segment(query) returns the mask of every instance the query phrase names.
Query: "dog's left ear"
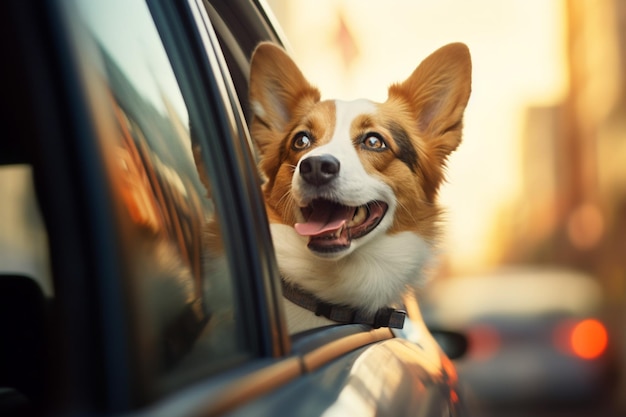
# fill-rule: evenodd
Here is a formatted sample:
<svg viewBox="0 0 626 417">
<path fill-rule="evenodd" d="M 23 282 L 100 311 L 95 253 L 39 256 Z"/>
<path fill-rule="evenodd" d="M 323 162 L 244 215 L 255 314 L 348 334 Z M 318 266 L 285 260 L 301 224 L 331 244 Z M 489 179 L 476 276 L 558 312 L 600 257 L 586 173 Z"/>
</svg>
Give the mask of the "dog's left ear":
<svg viewBox="0 0 626 417">
<path fill-rule="evenodd" d="M 389 88 L 389 98 L 399 98 L 408 102 L 417 119 L 417 127 L 419 132 L 425 139 L 438 141 L 435 145 L 438 149 L 438 153 L 444 157 L 454 150 L 460 144 L 463 113 L 468 102 L 471 90 L 471 58 L 467 46 L 461 43 L 452 43 L 439 49 L 426 58 L 415 70 L 408 79 L 401 83 L 393 85 Z"/>
</svg>

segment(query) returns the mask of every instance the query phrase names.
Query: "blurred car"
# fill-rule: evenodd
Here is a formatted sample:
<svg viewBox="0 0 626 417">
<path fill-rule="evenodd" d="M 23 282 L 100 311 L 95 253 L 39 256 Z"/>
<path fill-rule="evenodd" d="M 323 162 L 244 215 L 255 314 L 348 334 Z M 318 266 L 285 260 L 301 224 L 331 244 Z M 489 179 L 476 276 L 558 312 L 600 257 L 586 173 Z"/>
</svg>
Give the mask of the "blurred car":
<svg viewBox="0 0 626 417">
<path fill-rule="evenodd" d="M 410 317 L 402 331 L 358 325 L 329 326 L 289 337 L 284 323 L 281 287 L 247 129 L 247 77 L 250 53 L 260 40 L 282 41 L 261 3 L 251 0 L 208 1 L 196 0 L 7 0 L 0 2 L 0 40 L 2 47 L 2 139 L 0 143 L 0 415 L 131 415 L 180 416 L 251 415 L 255 416 L 384 415 L 460 416 L 463 411 L 455 368 L 424 326 L 415 304 L 407 301 Z"/>
<path fill-rule="evenodd" d="M 452 278 L 435 282 L 425 296 L 424 315 L 431 326 L 443 325 L 466 333 L 469 345 L 466 355 L 457 362 L 460 377 L 476 401 L 487 406 L 579 405 L 605 399 L 611 387 L 615 365 L 612 353 L 612 341 L 602 317 L 603 295 L 599 286 L 591 277 L 583 273 L 554 267 L 529 267 L 502 268 L 487 274 Z"/>
</svg>

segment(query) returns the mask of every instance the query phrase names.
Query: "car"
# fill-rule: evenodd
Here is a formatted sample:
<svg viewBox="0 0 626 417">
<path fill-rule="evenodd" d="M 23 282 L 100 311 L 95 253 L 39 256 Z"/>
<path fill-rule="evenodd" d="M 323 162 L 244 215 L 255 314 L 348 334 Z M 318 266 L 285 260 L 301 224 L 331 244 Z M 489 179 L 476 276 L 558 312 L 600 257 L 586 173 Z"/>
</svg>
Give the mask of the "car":
<svg viewBox="0 0 626 417">
<path fill-rule="evenodd" d="M 460 331 L 469 338 L 466 355 L 456 363 L 460 377 L 468 387 L 468 394 L 481 407 L 488 408 L 557 406 L 562 407 L 596 406 L 610 401 L 612 391 L 615 387 L 616 351 L 617 342 L 609 332 L 603 309 L 605 297 L 598 282 L 589 274 L 561 266 L 539 265 L 510 265 L 479 274 L 455 277 L 435 282 L 424 296 L 424 315 L 429 323 Z"/>
<path fill-rule="evenodd" d="M 0 41 L 2 45 L 2 136 L 0 150 L 0 416 L 32 415 L 175 416 L 252 415 L 256 416 L 385 415 L 462 416 L 465 410 L 452 357 L 462 353 L 464 337 L 426 329 L 414 300 L 407 298 L 409 316 L 402 331 L 351 324 L 325 327 L 290 336 L 286 331 L 281 286 L 248 130 L 247 78 L 250 52 L 262 40 L 285 43 L 265 6 L 256 0 L 49 0 L 7 0 L 0 2 Z M 448 347 L 449 357 L 436 341 Z"/>
</svg>

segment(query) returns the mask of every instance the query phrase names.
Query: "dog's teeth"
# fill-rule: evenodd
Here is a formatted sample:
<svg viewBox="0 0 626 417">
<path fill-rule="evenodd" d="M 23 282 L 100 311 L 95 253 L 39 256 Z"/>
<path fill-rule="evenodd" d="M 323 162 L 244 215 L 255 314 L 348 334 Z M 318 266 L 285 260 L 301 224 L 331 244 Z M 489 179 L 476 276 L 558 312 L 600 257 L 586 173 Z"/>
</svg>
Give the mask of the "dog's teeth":
<svg viewBox="0 0 626 417">
<path fill-rule="evenodd" d="M 359 206 L 361 207 L 358 207 L 349 225 L 352 226 L 361 224 L 366 218 L 367 214 L 367 209 L 363 206 Z"/>
</svg>

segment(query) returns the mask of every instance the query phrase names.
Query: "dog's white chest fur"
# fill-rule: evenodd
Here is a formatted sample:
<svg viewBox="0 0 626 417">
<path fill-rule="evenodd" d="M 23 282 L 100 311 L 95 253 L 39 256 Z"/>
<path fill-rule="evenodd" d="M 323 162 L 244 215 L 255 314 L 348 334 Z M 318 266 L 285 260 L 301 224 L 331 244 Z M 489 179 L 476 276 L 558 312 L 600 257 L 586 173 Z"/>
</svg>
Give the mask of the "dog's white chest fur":
<svg viewBox="0 0 626 417">
<path fill-rule="evenodd" d="M 307 239 L 298 235 L 291 226 L 272 224 L 271 229 L 280 271 L 286 281 L 298 285 L 328 302 L 353 306 L 363 306 L 373 312 L 385 306 L 402 303 L 400 295 L 424 283 L 425 279 L 423 272 L 432 260 L 433 249 L 424 239 L 412 232 L 404 232 L 393 235 L 379 236 L 376 240 L 369 242 L 358 250 L 340 259 L 322 259 L 312 254 L 307 248 Z M 299 316 L 288 318 L 290 332 L 296 327 L 301 327 Z M 298 306 L 288 307 L 292 311 L 297 311 Z M 306 327 L 316 327 L 309 321 Z M 313 313 L 307 311 L 308 316 Z"/>
</svg>

